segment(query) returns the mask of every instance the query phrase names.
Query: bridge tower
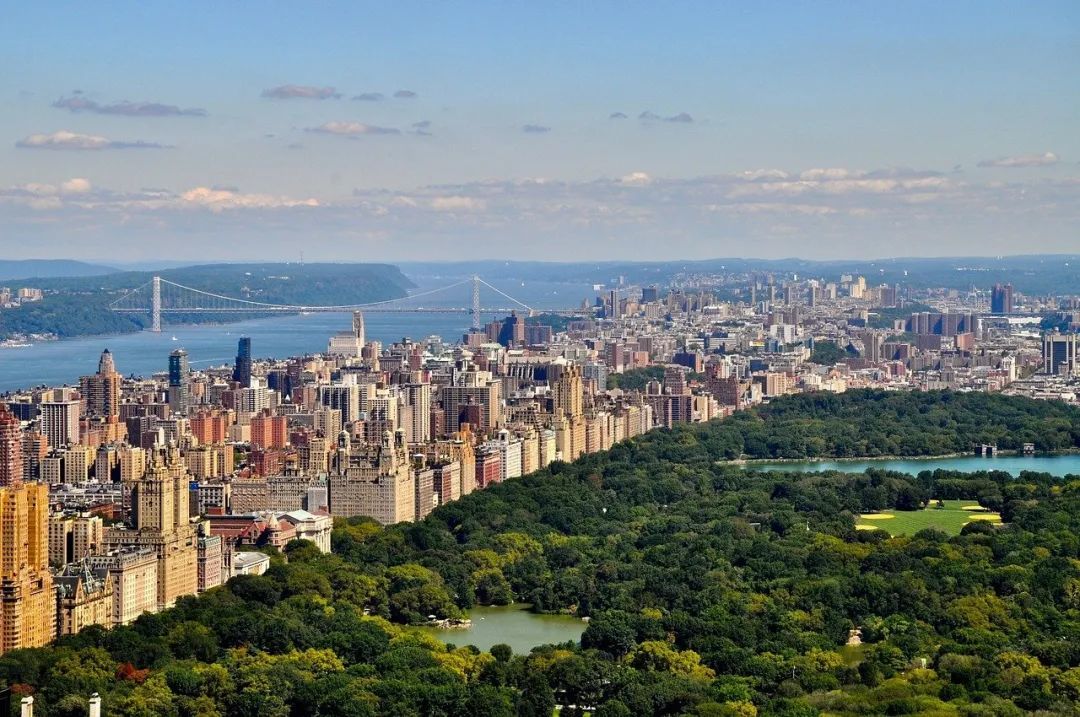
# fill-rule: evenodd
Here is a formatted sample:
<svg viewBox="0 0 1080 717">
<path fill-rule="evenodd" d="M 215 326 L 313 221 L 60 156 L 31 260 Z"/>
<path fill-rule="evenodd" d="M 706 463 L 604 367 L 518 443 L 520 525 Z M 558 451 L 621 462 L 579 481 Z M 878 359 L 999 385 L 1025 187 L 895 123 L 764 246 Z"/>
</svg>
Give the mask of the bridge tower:
<svg viewBox="0 0 1080 717">
<path fill-rule="evenodd" d="M 152 298 L 151 315 L 152 321 L 151 332 L 161 333 L 161 280 L 160 276 L 154 276 L 152 283 Z"/>
<path fill-rule="evenodd" d="M 481 327 L 480 280 L 478 275 L 472 276 L 472 304 L 470 312 L 472 316 L 472 328 L 478 331 Z"/>
</svg>

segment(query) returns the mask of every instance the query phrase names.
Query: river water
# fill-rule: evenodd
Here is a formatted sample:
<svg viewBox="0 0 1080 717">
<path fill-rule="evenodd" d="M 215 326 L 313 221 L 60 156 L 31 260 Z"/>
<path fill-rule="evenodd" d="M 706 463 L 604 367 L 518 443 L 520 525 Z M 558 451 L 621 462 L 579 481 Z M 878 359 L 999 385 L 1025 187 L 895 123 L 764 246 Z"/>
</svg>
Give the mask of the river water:
<svg viewBox="0 0 1080 717">
<path fill-rule="evenodd" d="M 566 615 L 555 615 L 531 613 L 528 605 L 515 604 L 508 606 L 478 607 L 467 611 L 473 624 L 468 628 L 443 629 L 430 627 L 413 628 L 435 637 L 441 641 L 459 646 L 472 645 L 483 651 L 488 651 L 494 644 L 507 644 L 518 654 L 528 654 L 533 647 L 548 644 L 560 644 L 566 642 L 578 642 L 587 625 L 582 619 Z"/>
<path fill-rule="evenodd" d="M 1015 476 L 1022 471 L 1038 471 L 1061 477 L 1070 474 L 1080 476 L 1080 454 L 1041 455 L 1003 455 L 991 457 L 971 456 L 938 457 L 905 459 L 872 459 L 749 463 L 743 465 L 746 469 L 807 472 L 814 471 L 835 471 L 861 473 L 870 467 L 913 474 L 926 470 L 942 469 L 969 472 L 985 470 L 998 470 L 1008 472 Z"/>
<path fill-rule="evenodd" d="M 78 377 L 96 372 L 99 355 L 107 347 L 114 355 L 117 368 L 124 375 L 146 375 L 167 370 L 167 355 L 177 347 L 187 349 L 193 368 L 200 368 L 234 362 L 239 336 L 251 336 L 253 357 L 278 358 L 325 351 L 329 337 L 336 332 L 349 330 L 351 317 L 348 313 L 318 313 L 305 315 L 278 316 L 217 325 L 165 325 L 161 334 L 148 332 L 39 342 L 30 347 L 0 348 L 0 392 L 40 385 L 78 384 Z M 365 313 L 366 337 L 387 343 L 408 337 L 417 341 L 436 334 L 448 341 L 458 341 L 471 324 L 470 315 L 453 313 Z M 574 307 L 594 295 L 592 285 L 494 280 L 489 283 L 537 309 Z M 425 297 L 419 302 L 426 306 L 467 306 L 471 300 L 471 286 L 465 285 L 448 292 L 448 297 Z M 482 287 L 481 298 L 485 305 L 503 307 L 511 302 Z M 439 283 L 418 285 L 414 294 L 447 285 L 451 280 L 440 278 Z M 484 315 L 483 322 L 491 321 L 495 315 Z"/>
</svg>

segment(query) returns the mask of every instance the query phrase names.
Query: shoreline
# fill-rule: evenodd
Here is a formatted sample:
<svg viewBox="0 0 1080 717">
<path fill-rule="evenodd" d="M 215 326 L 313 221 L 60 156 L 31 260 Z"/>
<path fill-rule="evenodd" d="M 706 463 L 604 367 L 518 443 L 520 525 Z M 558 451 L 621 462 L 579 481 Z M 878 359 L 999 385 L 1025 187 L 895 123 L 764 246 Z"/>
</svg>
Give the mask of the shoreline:
<svg viewBox="0 0 1080 717">
<path fill-rule="evenodd" d="M 989 460 L 1001 457 L 1050 457 L 1080 455 L 1080 449 L 1074 448 L 1058 451 L 1047 451 L 1031 453 L 1015 450 L 999 450 L 992 456 L 985 456 L 972 452 L 956 452 L 941 454 L 930 454 L 914 456 L 890 455 L 881 456 L 841 457 L 774 458 L 743 458 L 726 461 L 719 461 L 717 463 L 743 466 L 783 464 L 822 463 L 839 463 L 889 461 L 931 461 L 956 458 L 983 458 Z"/>
</svg>

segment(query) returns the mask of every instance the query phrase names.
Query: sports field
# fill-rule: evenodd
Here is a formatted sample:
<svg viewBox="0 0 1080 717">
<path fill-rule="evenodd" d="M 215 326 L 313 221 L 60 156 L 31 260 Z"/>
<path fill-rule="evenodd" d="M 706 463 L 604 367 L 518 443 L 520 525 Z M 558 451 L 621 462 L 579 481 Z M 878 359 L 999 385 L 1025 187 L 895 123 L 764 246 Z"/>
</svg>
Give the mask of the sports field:
<svg viewBox="0 0 1080 717">
<path fill-rule="evenodd" d="M 972 500 L 944 500 L 944 508 L 936 508 L 937 500 L 932 500 L 928 508 L 918 511 L 904 511 L 892 510 L 887 512 L 863 514 L 859 516 L 856 528 L 860 530 L 870 530 L 879 529 L 888 531 L 893 535 L 911 535 L 923 529 L 934 528 L 952 535 L 958 535 L 965 524 L 974 520 L 983 520 L 995 523 L 1001 523 L 1000 514 L 987 511 Z"/>
</svg>

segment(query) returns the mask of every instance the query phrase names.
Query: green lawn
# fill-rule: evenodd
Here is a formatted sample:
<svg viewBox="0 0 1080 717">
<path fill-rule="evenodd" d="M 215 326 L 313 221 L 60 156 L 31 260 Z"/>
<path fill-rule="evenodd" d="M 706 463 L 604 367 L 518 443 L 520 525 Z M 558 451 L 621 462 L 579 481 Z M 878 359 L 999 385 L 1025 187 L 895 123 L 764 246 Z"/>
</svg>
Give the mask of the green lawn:
<svg viewBox="0 0 1080 717">
<path fill-rule="evenodd" d="M 973 520 L 985 520 L 995 523 L 1000 523 L 1000 515 L 986 510 L 978 506 L 975 500 L 944 500 L 945 508 L 936 508 L 936 501 L 931 501 L 929 508 L 919 511 L 902 511 L 894 510 L 873 514 L 864 514 L 860 516 L 856 527 L 861 530 L 883 529 L 894 535 L 911 535 L 923 529 L 932 528 L 938 529 L 952 535 L 958 535 L 964 525 Z"/>
</svg>

